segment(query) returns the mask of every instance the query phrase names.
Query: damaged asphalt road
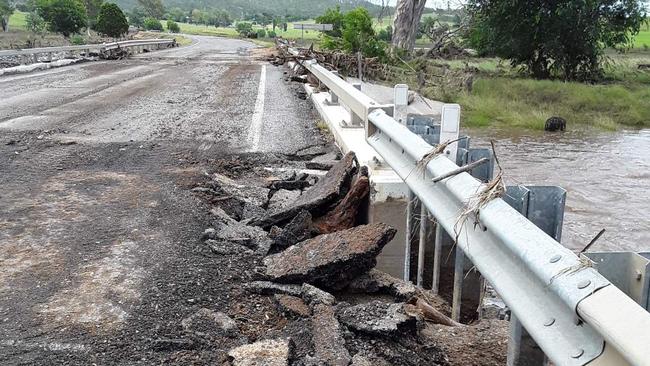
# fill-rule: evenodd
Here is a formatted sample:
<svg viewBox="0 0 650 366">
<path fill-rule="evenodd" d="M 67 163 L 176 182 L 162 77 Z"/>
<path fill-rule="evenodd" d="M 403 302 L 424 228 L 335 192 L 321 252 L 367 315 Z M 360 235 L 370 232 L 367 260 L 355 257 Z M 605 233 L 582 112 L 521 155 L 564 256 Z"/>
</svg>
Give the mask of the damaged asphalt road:
<svg viewBox="0 0 650 366">
<path fill-rule="evenodd" d="M 358 213 L 370 193 L 368 172 L 351 153 L 344 156 L 317 129 L 311 105 L 297 96 L 300 86 L 291 84 L 283 69 L 256 59 L 254 45 L 241 41 L 198 36 L 193 46 L 141 55 L 128 60 L 91 63 L 39 73 L 0 79 L 0 303 L 0 365 L 288 365 L 305 366 L 328 365 L 503 365 L 505 348 L 503 325 L 464 326 L 448 319 L 449 307 L 429 293 L 374 269 L 376 257 L 396 231 L 381 223 L 366 224 Z M 463 349 L 453 346 L 462 339 Z"/>
<path fill-rule="evenodd" d="M 201 232 L 210 225 L 209 206 L 191 191 L 206 172 L 222 166 L 225 173 L 275 166 L 292 166 L 281 153 L 290 153 L 321 143 L 308 102 L 295 99 L 293 87 L 282 80 L 282 69 L 255 60 L 255 45 L 240 41 L 198 36 L 194 46 L 146 54 L 129 60 L 88 63 L 43 72 L 0 78 L 0 331 L 0 365 L 67 364 L 157 364 L 164 361 L 212 363 L 221 356 L 205 341 L 180 339 L 181 321 L 204 307 L 230 313 L 229 309 L 241 305 L 228 289 L 239 286 L 245 274 L 229 260 L 216 257 L 200 240 Z M 251 157 L 247 164 L 239 164 L 237 153 Z M 253 258 L 236 258 L 247 266 L 253 266 Z M 250 138 L 259 138 L 258 148 L 254 150 Z M 176 354 L 169 349 L 190 349 Z"/>
</svg>

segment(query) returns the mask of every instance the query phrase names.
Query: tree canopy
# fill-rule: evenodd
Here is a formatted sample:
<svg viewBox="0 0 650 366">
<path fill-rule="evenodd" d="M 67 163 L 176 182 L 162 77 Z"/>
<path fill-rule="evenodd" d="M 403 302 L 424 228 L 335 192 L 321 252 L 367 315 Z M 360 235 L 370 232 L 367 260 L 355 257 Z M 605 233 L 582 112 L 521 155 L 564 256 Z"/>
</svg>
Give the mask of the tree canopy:
<svg viewBox="0 0 650 366">
<path fill-rule="evenodd" d="M 118 38 L 128 32 L 128 22 L 122 10 L 115 3 L 104 3 L 101 8 L 97 18 L 97 22 L 96 27 L 97 31 L 110 37 Z"/>
<path fill-rule="evenodd" d="M 470 0 L 467 7 L 472 17 L 471 45 L 483 54 L 491 54 L 511 60 L 513 65 L 522 65 L 536 78 L 547 78 L 558 76 L 568 80 L 590 80 L 599 76 L 601 71 L 600 60 L 605 48 L 623 49 L 630 46 L 634 35 L 638 33 L 645 16 L 643 5 L 639 0 L 585 0 L 581 1 L 565 0 Z"/>
<path fill-rule="evenodd" d="M 78 32 L 83 28 L 87 26 L 87 17 L 84 3 L 79 0 L 40 0 L 37 5 L 39 15 L 48 23 L 51 31 L 63 34 L 66 37 Z"/>
</svg>

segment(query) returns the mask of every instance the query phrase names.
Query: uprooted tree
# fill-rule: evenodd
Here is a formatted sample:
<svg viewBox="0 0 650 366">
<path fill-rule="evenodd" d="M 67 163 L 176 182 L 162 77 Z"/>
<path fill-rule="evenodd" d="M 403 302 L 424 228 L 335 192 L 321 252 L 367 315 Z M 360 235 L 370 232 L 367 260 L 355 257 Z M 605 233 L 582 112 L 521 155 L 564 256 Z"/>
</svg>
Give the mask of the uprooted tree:
<svg viewBox="0 0 650 366">
<path fill-rule="evenodd" d="M 396 7 L 392 39 L 392 50 L 403 50 L 410 53 L 414 48 L 420 22 L 425 6 L 427 0 L 399 0 Z"/>
<path fill-rule="evenodd" d="M 560 77 L 566 80 L 591 80 L 599 77 L 601 73 L 600 61 L 605 48 L 623 49 L 630 46 L 634 37 L 639 31 L 645 16 L 643 2 L 638 0 L 591 0 L 583 1 L 561 0 L 469 0 L 468 10 L 472 18 L 472 28 L 470 36 L 471 45 L 483 54 L 490 54 L 511 60 L 512 65 L 525 67 L 534 77 L 542 79 Z"/>
</svg>

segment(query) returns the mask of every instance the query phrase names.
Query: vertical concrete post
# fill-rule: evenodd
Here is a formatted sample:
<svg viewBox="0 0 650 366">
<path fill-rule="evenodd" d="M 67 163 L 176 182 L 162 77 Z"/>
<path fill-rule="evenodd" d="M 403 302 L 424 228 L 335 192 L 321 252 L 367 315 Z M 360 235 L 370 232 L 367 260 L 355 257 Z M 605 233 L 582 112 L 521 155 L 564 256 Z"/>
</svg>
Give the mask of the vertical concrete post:
<svg viewBox="0 0 650 366">
<path fill-rule="evenodd" d="M 443 232 L 444 230 L 439 223 L 436 223 L 434 245 L 433 275 L 432 280 L 432 293 L 436 295 L 439 293 L 440 274 L 441 262 L 441 256 L 443 237 Z"/>
<path fill-rule="evenodd" d="M 408 91 L 409 93 L 408 85 L 404 84 L 397 84 L 394 88 L 394 111 L 393 118 L 399 123 L 405 125 L 407 124 L 408 108 Z"/>
<path fill-rule="evenodd" d="M 444 104 L 442 108 L 440 142 L 441 143 L 457 140 L 459 136 L 460 128 L 460 105 L 456 104 Z M 455 141 L 446 148 L 444 152 L 452 162 L 456 163 L 457 158 L 458 142 Z"/>
<path fill-rule="evenodd" d="M 454 275 L 453 287 L 452 310 L 452 319 L 458 322 L 460 321 L 460 317 L 462 301 L 463 279 L 464 273 L 465 255 L 462 249 L 456 244 L 455 252 Z"/>
<path fill-rule="evenodd" d="M 422 287 L 423 285 L 424 270 L 425 260 L 425 252 L 428 227 L 428 212 L 424 204 L 421 204 L 420 211 L 419 234 L 418 258 L 417 277 L 417 286 Z"/>
<path fill-rule="evenodd" d="M 351 121 L 350 125 L 354 127 L 359 127 L 364 125 L 364 121 L 361 116 L 357 116 L 354 112 L 350 111 Z M 362 84 L 360 83 L 353 83 L 352 86 L 358 90 L 361 90 Z M 362 117 L 367 117 L 365 116 L 364 116 Z"/>
<path fill-rule="evenodd" d="M 49 52 L 47 57 L 48 61 L 49 62 L 51 63 L 53 59 L 52 52 Z"/>
<path fill-rule="evenodd" d="M 406 217 L 405 253 L 404 262 L 403 280 L 408 282 L 410 281 L 411 251 L 411 245 L 413 237 L 412 233 L 413 229 L 412 224 L 412 219 L 414 211 L 416 198 L 415 194 L 409 190 L 408 197 Z"/>
</svg>

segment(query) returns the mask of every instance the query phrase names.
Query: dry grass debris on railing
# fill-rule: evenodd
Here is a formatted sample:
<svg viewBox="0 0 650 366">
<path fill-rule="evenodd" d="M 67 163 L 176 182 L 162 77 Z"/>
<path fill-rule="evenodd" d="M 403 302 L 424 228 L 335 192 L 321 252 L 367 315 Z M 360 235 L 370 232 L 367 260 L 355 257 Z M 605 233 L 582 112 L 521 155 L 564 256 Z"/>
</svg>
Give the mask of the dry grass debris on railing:
<svg viewBox="0 0 650 366">
<path fill-rule="evenodd" d="M 472 216 L 474 216 L 476 220 L 474 224 L 475 227 L 481 225 L 480 220 L 480 210 L 493 200 L 501 197 L 505 194 L 506 190 L 505 184 L 503 178 L 503 171 L 501 167 L 496 153 L 494 141 L 491 141 L 492 150 L 498 170 L 497 175 L 483 187 L 483 189 L 470 199 L 465 206 L 454 226 L 454 230 L 456 235 L 455 239 L 457 243 L 461 232 L 468 219 Z"/>
</svg>

